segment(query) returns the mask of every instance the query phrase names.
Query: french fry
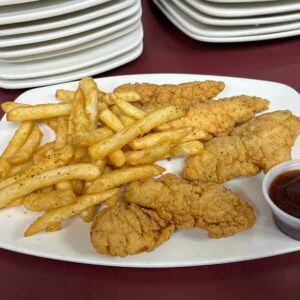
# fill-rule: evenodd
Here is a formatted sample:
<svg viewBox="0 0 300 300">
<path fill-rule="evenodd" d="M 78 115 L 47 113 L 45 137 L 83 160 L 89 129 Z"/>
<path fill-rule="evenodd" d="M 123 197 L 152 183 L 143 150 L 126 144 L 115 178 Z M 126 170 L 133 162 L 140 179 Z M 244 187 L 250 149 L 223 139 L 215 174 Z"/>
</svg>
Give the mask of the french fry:
<svg viewBox="0 0 300 300">
<path fill-rule="evenodd" d="M 0 181 L 4 179 L 9 174 L 11 167 L 10 163 L 8 162 L 6 158 L 0 157 Z"/>
<path fill-rule="evenodd" d="M 116 132 L 120 131 L 125 128 L 124 127 L 123 123 L 119 120 L 117 116 L 112 113 L 109 109 L 104 109 L 106 110 L 101 111 L 99 115 L 99 119 L 102 120 L 100 121 Z"/>
<path fill-rule="evenodd" d="M 108 157 L 111 164 L 116 167 L 120 167 L 124 165 L 126 161 L 125 155 L 123 151 L 119 149 L 109 154 Z"/>
<path fill-rule="evenodd" d="M 106 205 L 111 207 L 112 206 L 116 206 L 118 204 L 119 200 L 119 193 L 118 193 L 113 196 L 107 199 L 104 203 Z M 120 189 L 119 190 L 120 192 Z"/>
<path fill-rule="evenodd" d="M 141 97 L 139 93 L 135 91 L 128 91 L 124 92 L 114 92 L 112 93 L 113 97 L 116 96 L 128 102 L 133 102 L 140 101 L 141 99 Z"/>
<path fill-rule="evenodd" d="M 114 97 L 114 102 L 117 107 L 125 114 L 128 116 L 138 120 L 144 118 L 146 115 L 146 113 L 133 105 L 118 97 Z"/>
<path fill-rule="evenodd" d="M 72 190 L 74 191 L 76 195 L 82 195 L 84 190 L 84 184 L 82 180 L 72 180 L 71 182 L 72 186 Z"/>
<path fill-rule="evenodd" d="M 97 167 L 93 165 L 89 164 L 78 164 L 74 165 L 71 165 L 58 168 L 34 175 L 28 178 L 23 179 L 16 182 L 0 190 L 0 208 L 4 206 L 13 200 L 20 197 L 25 196 L 43 187 L 50 186 L 62 181 L 69 180 L 79 179 L 84 180 L 89 180 L 96 179 L 99 175 L 99 171 Z"/>
<path fill-rule="evenodd" d="M 142 166 L 125 168 L 116 170 L 102 176 L 95 180 L 86 193 L 91 194 L 101 192 L 115 187 L 119 187 L 121 185 L 126 184 L 132 181 L 137 180 L 145 179 L 151 177 L 161 174 L 165 169 L 161 167 L 156 165 L 144 165 Z"/>
<path fill-rule="evenodd" d="M 160 145 L 163 143 L 168 142 L 174 143 L 180 140 L 181 140 L 190 133 L 191 133 L 193 129 L 192 127 L 190 127 L 186 128 L 174 129 L 162 132 L 150 134 L 144 136 L 138 139 L 134 140 L 129 144 L 132 149 L 137 150 L 149 148 Z"/>
<path fill-rule="evenodd" d="M 108 109 L 108 105 L 105 103 L 101 101 L 98 101 L 98 105 L 97 106 L 98 112 L 101 112 L 103 110 Z"/>
<path fill-rule="evenodd" d="M 198 140 L 202 141 L 206 141 L 212 138 L 213 136 L 211 135 L 206 131 L 200 128 L 196 128 L 181 140 L 181 143 L 185 143 L 186 142 Z"/>
<path fill-rule="evenodd" d="M 58 126 L 57 118 L 48 118 L 50 119 L 40 120 L 43 122 L 55 132 L 57 131 L 57 124 Z"/>
<path fill-rule="evenodd" d="M 71 108 L 71 104 L 60 103 L 58 104 L 43 104 L 32 106 L 15 108 L 9 111 L 6 115 L 7 122 L 8 121 L 25 121 L 42 120 L 44 119 L 57 117 L 68 116 L 70 112 Z"/>
<path fill-rule="evenodd" d="M 84 105 L 85 113 L 87 116 L 89 120 L 89 130 L 93 130 L 97 128 L 98 118 L 98 96 L 97 85 L 93 79 L 89 77 L 82 79 L 79 84 L 85 99 Z"/>
<path fill-rule="evenodd" d="M 38 190 L 39 193 L 45 193 L 54 191 L 54 187 L 52 186 L 46 186 L 48 187 L 44 187 Z"/>
<path fill-rule="evenodd" d="M 32 156 L 34 152 L 37 148 L 40 142 L 42 136 L 41 132 L 37 126 L 34 126 L 28 138 L 25 143 L 21 146 L 17 152 L 8 158 L 9 162 L 10 163 L 14 165 L 20 164 L 25 162 L 29 160 Z"/>
<path fill-rule="evenodd" d="M 12 201 L 5 206 L 5 208 L 15 207 L 19 206 L 23 204 L 24 197 L 19 197 L 21 198 L 18 198 Z"/>
<path fill-rule="evenodd" d="M 19 126 L 11 140 L 10 140 L 8 145 L 4 151 L 2 155 L 3 158 L 7 158 L 11 156 L 16 153 L 19 149 L 26 141 L 31 132 L 33 127 L 33 123 L 31 122 L 23 122 Z"/>
<path fill-rule="evenodd" d="M 85 112 L 85 103 L 83 94 L 81 90 L 82 89 L 78 89 L 75 94 L 75 99 L 72 104 L 73 116 L 73 122 L 75 130 L 75 132 L 83 132 L 89 130 L 89 120 L 86 115 Z"/>
<path fill-rule="evenodd" d="M 117 133 L 111 137 L 109 137 L 89 147 L 88 149 L 90 157 L 94 159 L 100 159 L 105 157 L 109 154 L 115 151 L 120 149 L 127 144 L 139 136 L 144 134 L 148 132 L 152 129 L 171 120 L 175 119 L 183 115 L 184 113 L 182 110 L 174 106 L 169 106 L 156 111 L 149 114 L 144 118 L 137 121 L 128 127 Z"/>
<path fill-rule="evenodd" d="M 69 205 L 76 202 L 76 197 L 73 191 L 71 190 L 60 190 L 58 191 L 54 191 L 39 193 L 32 193 L 28 195 L 24 198 L 23 204 L 25 208 L 31 211 L 47 211 L 51 209 L 64 206 Z"/>
<path fill-rule="evenodd" d="M 33 160 L 32 160 L 25 162 L 25 163 L 14 166 L 11 166 L 11 167 L 7 175 L 7 177 L 11 177 L 16 175 L 26 170 L 27 169 L 29 169 L 33 164 Z M 1 172 L 1 168 L 0 166 L 0 170 Z"/>
<path fill-rule="evenodd" d="M 96 214 L 96 208 L 94 204 L 93 206 L 91 206 L 84 210 L 80 212 L 80 216 L 84 222 L 88 223 L 92 222 Z"/>
<path fill-rule="evenodd" d="M 118 189 L 112 189 L 101 193 L 90 195 L 86 195 L 79 197 L 77 202 L 73 204 L 63 207 L 54 209 L 47 212 L 43 215 L 34 221 L 26 231 L 23 236 L 27 237 L 33 235 L 44 230 L 50 226 L 51 224 L 55 224 L 79 214 L 82 211 L 90 207 L 90 206 L 97 205 L 103 202 L 117 193 L 118 193 Z"/>
<path fill-rule="evenodd" d="M 62 89 L 58 89 L 57 91 L 56 89 L 56 93 L 55 95 L 57 99 L 63 102 L 68 103 L 72 103 L 72 100 L 73 102 L 75 96 L 75 92 L 67 90 Z"/>
<path fill-rule="evenodd" d="M 61 182 L 60 182 L 56 184 L 55 183 L 55 188 L 57 191 L 66 190 L 73 190 L 73 187 L 71 182 L 69 181 L 63 181 Z"/>
<path fill-rule="evenodd" d="M 67 142 L 68 121 L 68 119 L 64 117 L 63 117 L 58 118 L 58 119 L 56 131 L 56 137 L 54 149 L 59 149 L 66 146 Z"/>
<path fill-rule="evenodd" d="M 14 102 L 8 101 L 6 102 L 1 103 L 1 107 L 2 111 L 6 113 L 11 110 L 18 107 L 26 107 L 31 105 L 25 104 Z"/>
<path fill-rule="evenodd" d="M 184 143 L 183 143 L 176 146 L 170 150 L 170 152 L 165 158 L 181 156 L 189 156 L 193 155 L 200 154 L 204 151 L 204 147 L 202 143 L 198 141 L 192 141 Z"/>
<path fill-rule="evenodd" d="M 31 166 L 30 168 L 23 171 L 13 177 L 6 178 L 6 179 L 0 182 L 0 190 L 7 186 L 8 186 L 17 182 L 44 172 L 66 165 L 71 159 L 74 153 L 72 145 L 69 145 L 61 149 L 54 151 L 53 154 L 42 158 L 38 163 Z"/>
<path fill-rule="evenodd" d="M 99 128 L 92 131 L 81 132 L 69 134 L 67 138 L 68 142 L 69 143 L 74 145 L 83 146 L 90 146 L 104 139 L 113 135 L 113 131 L 106 127 L 102 127 L 104 128 Z"/>
<path fill-rule="evenodd" d="M 82 146 L 77 146 L 74 154 L 73 161 L 74 162 L 81 162 L 86 156 L 87 152 L 87 148 Z"/>
<path fill-rule="evenodd" d="M 129 151 L 125 153 L 126 160 L 126 164 L 134 166 L 137 165 L 146 164 L 150 164 L 156 161 L 164 158 L 170 151 L 172 147 L 172 143 L 168 142 L 163 144 L 155 146 L 154 147 L 141 150 L 133 151 Z"/>
<path fill-rule="evenodd" d="M 119 118 L 125 127 L 127 127 L 135 122 L 135 119 L 130 117 L 129 117 L 122 112 L 116 105 L 113 105 L 111 108 L 112 112 Z"/>
<path fill-rule="evenodd" d="M 55 147 L 55 142 L 50 142 L 48 143 L 47 143 L 43 145 L 36 150 L 36 154 L 38 154 L 42 156 L 46 155 L 49 151 L 49 150 L 53 150 Z"/>
<path fill-rule="evenodd" d="M 57 223 L 52 224 L 48 226 L 45 230 L 47 232 L 53 232 L 58 231 L 62 229 L 62 225 L 61 222 L 57 222 Z"/>
</svg>

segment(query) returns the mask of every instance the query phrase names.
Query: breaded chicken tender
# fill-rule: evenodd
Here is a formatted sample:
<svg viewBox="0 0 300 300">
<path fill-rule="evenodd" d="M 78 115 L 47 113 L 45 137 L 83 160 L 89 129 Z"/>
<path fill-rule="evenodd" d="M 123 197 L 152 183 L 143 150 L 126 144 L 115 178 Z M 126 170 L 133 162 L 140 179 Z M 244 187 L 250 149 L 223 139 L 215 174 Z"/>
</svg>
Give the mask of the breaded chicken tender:
<svg viewBox="0 0 300 300">
<path fill-rule="evenodd" d="M 204 182 L 213 182 L 222 183 L 239 176 L 250 176 L 258 174 L 262 170 L 266 172 L 275 165 L 291 159 L 291 149 L 294 144 L 297 137 L 300 133 L 300 118 L 295 116 L 289 111 L 274 111 L 256 117 L 242 125 L 233 129 L 229 136 L 219 137 L 212 139 L 204 145 L 205 150 L 203 154 L 190 157 L 186 160 L 183 176 L 188 179 L 193 180 L 198 180 Z"/>
<path fill-rule="evenodd" d="M 230 236 L 247 229 L 253 226 L 255 222 L 255 216 L 252 207 L 244 201 L 240 199 L 238 195 L 232 191 L 216 183 L 209 183 L 205 184 L 194 182 L 190 183 L 172 174 L 167 174 L 157 179 L 148 179 L 141 181 L 132 182 L 128 187 L 125 193 L 125 198 L 128 202 L 133 203 L 145 208 L 154 210 L 160 217 L 170 223 L 174 223 L 177 228 L 182 228 L 187 229 L 195 227 L 199 227 L 208 231 L 208 236 L 212 238 L 218 238 Z"/>
<path fill-rule="evenodd" d="M 258 97 L 252 97 L 250 96 L 243 95 L 224 99 L 214 101 L 210 101 L 203 103 L 199 103 L 187 109 L 185 116 L 172 121 L 160 127 L 161 130 L 164 130 L 174 128 L 191 127 L 199 128 L 214 136 L 224 134 L 231 130 L 236 125 L 245 122 L 253 117 L 256 112 L 260 112 L 268 108 L 269 101 Z"/>
<path fill-rule="evenodd" d="M 145 109 L 150 110 L 156 109 L 167 105 L 188 106 L 193 105 L 199 102 L 203 102 L 211 99 L 223 91 L 225 86 L 223 82 L 213 81 L 205 81 L 203 82 L 198 81 L 194 82 L 189 82 L 175 85 L 173 84 L 166 84 L 160 85 L 148 83 L 143 83 L 125 84 L 118 87 L 113 91 L 117 92 L 134 91 L 139 93 L 142 97 L 141 101 L 140 101 Z"/>
<path fill-rule="evenodd" d="M 154 211 L 141 208 L 133 204 L 132 204 L 127 207 L 123 206 L 119 207 L 117 206 L 105 208 L 99 212 L 92 223 L 91 232 L 91 242 L 97 252 L 114 256 L 125 256 L 139 253 L 152 251 L 157 247 L 170 238 L 176 226 L 161 218 Z"/>
</svg>

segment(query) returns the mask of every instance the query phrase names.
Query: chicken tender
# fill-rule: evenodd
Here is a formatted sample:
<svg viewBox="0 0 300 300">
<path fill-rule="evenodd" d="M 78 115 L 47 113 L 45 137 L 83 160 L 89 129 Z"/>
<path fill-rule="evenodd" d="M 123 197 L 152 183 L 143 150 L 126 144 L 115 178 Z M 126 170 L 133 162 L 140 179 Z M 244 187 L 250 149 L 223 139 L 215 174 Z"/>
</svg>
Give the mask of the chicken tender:
<svg viewBox="0 0 300 300">
<path fill-rule="evenodd" d="M 247 229 L 253 226 L 255 222 L 255 215 L 251 206 L 244 201 L 240 199 L 238 195 L 232 191 L 216 183 L 208 183 L 206 184 L 194 182 L 190 183 L 172 174 L 167 174 L 158 179 L 148 179 L 141 181 L 135 181 L 129 185 L 125 194 L 125 198 L 128 202 L 133 203 L 145 208 L 154 210 L 161 218 L 171 223 L 174 223 L 177 228 L 182 228 L 187 229 L 197 227 L 204 229 L 208 231 L 208 236 L 212 238 L 218 238 L 230 236 Z"/>
<path fill-rule="evenodd" d="M 250 176 L 258 174 L 262 170 L 266 172 L 275 165 L 291 159 L 291 149 L 294 144 L 297 137 L 300 133 L 300 118 L 295 116 L 289 111 L 276 111 L 261 115 L 232 130 L 229 136 L 219 137 L 212 139 L 204 145 L 205 150 L 203 154 L 190 157 L 187 159 L 183 173 L 184 177 L 191 180 L 199 180 L 203 182 L 213 182 L 222 183 L 239 176 Z"/>
<path fill-rule="evenodd" d="M 138 92 L 141 96 L 142 100 L 140 101 L 145 109 L 150 110 L 156 109 L 167 105 L 188 106 L 193 105 L 199 102 L 203 102 L 211 99 L 223 91 L 225 86 L 223 82 L 213 81 L 205 81 L 203 82 L 197 81 L 195 82 L 189 82 L 176 85 L 172 84 L 165 84 L 161 85 L 146 83 L 125 84 L 118 87 L 113 91 L 117 92 L 134 91 Z"/>
<path fill-rule="evenodd" d="M 185 116 L 172 121 L 160 127 L 161 130 L 164 130 L 173 128 L 192 127 L 199 128 L 214 136 L 224 134 L 231 130 L 236 124 L 240 124 L 252 118 L 256 112 L 260 112 L 268 108 L 269 101 L 261 98 L 242 95 L 243 96 L 238 96 L 229 98 L 225 98 L 215 101 L 209 101 L 205 103 L 199 103 L 196 105 L 187 109 Z"/>
<path fill-rule="evenodd" d="M 122 257 L 133 254 L 152 251 L 157 247 L 170 238 L 175 228 L 175 226 L 161 218 L 154 211 L 141 208 L 133 204 L 132 204 L 127 207 L 123 206 L 119 207 L 117 206 L 105 208 L 98 213 L 93 222 L 91 229 L 91 242 L 97 252 L 114 256 L 122 256 Z"/>
</svg>

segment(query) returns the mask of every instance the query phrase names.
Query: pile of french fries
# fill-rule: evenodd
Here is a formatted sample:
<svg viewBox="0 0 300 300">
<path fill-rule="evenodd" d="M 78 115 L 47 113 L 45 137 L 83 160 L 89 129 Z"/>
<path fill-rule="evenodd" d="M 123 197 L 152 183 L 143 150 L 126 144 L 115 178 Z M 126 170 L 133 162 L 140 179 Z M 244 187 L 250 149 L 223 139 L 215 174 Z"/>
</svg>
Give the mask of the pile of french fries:
<svg viewBox="0 0 300 300">
<path fill-rule="evenodd" d="M 120 187 L 133 181 L 159 175 L 165 170 L 154 163 L 158 160 L 178 156 L 194 155 L 203 151 L 203 145 L 198 139 L 197 131 L 192 128 L 184 128 L 161 131 L 161 126 L 172 120 L 183 116 L 184 112 L 179 108 L 172 106 L 164 107 L 148 114 L 131 103 L 141 99 L 137 92 L 107 93 L 100 91 L 92 78 L 85 78 L 80 81 L 76 91 L 56 90 L 56 97 L 60 103 L 35 105 L 6 102 L 0 106 L 5 113 L 7 121 L 19 122 L 19 126 L 0 158 L 0 208 L 23 205 L 27 210 L 43 212 L 41 216 L 34 221 L 25 232 L 23 236 L 30 236 L 42 231 L 56 231 L 62 229 L 62 221 L 78 215 L 86 222 L 92 221 L 100 205 L 104 204 L 110 206 L 117 205 L 121 199 Z M 57 134 L 54 141 L 41 145 L 42 131 L 38 128 L 41 122 L 45 123 Z"/>
</svg>

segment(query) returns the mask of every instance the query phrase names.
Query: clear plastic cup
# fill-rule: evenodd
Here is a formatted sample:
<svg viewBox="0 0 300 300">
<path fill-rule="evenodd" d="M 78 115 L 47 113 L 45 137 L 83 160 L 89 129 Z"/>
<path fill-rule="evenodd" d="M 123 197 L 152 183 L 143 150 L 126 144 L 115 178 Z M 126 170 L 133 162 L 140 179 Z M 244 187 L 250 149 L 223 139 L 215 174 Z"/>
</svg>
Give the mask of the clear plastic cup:
<svg viewBox="0 0 300 300">
<path fill-rule="evenodd" d="M 269 189 L 271 184 L 277 176 L 283 173 L 294 170 L 300 170 L 300 160 L 291 160 L 277 165 L 268 171 L 263 180 L 262 186 L 263 194 L 266 200 L 272 209 L 274 222 L 281 231 L 287 235 L 297 240 L 300 240 L 300 218 L 295 217 L 285 212 L 278 207 L 274 203 L 271 199 L 269 195 Z"/>
</svg>

